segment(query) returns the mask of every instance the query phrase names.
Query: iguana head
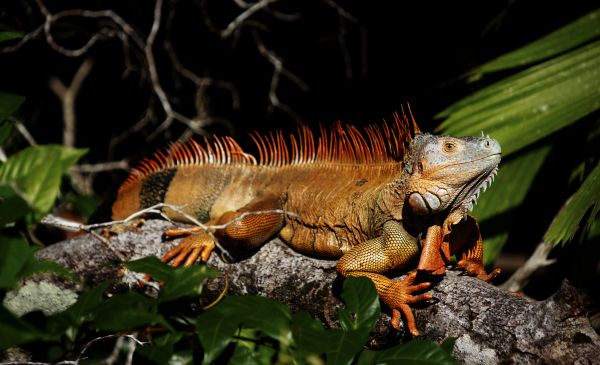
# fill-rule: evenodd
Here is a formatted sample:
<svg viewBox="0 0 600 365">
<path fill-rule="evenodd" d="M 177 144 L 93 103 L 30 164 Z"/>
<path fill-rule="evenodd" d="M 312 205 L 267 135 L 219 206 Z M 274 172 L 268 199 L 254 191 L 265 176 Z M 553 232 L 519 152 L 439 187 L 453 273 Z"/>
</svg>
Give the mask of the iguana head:
<svg viewBox="0 0 600 365">
<path fill-rule="evenodd" d="M 467 210 L 471 210 L 481 191 L 487 189 L 495 176 L 500 159 L 501 148 L 497 141 L 488 137 L 462 137 L 436 136 L 429 134 L 418 134 L 411 143 L 404 166 L 404 170 L 408 177 L 407 184 L 406 204 L 415 215 L 426 216 L 445 211 L 459 213 L 460 219 Z"/>
</svg>

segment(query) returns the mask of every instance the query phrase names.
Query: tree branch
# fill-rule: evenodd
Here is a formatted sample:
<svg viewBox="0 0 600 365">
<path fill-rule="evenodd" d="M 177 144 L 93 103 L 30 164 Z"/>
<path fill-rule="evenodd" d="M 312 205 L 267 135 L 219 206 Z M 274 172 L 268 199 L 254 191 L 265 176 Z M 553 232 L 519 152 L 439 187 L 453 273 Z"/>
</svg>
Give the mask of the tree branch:
<svg viewBox="0 0 600 365">
<path fill-rule="evenodd" d="M 415 311 L 418 326 L 425 337 L 438 341 L 450 336 L 456 337 L 455 354 L 459 362 L 497 364 L 510 361 L 524 363 L 572 363 L 582 359 L 594 359 L 600 347 L 600 338 L 590 326 L 586 315 L 586 300 L 566 282 L 552 297 L 540 302 L 530 301 L 450 269 L 433 288 L 430 293 L 437 299 L 434 303 L 419 306 Z M 341 302 L 336 297 L 342 283 L 335 270 L 336 261 L 310 258 L 293 251 L 278 240 L 268 243 L 250 256 L 231 265 L 213 254 L 208 263 L 220 271 L 222 276 L 207 283 L 203 292 L 203 303 L 211 303 L 225 289 L 225 281 L 229 282 L 229 293 L 264 295 L 288 304 L 293 311 L 306 310 L 326 323 L 327 313 L 335 313 Z M 54 260 L 69 267 L 89 284 L 117 278 L 120 265 L 114 263 L 114 253 L 88 234 L 42 249 L 37 257 Z M 150 255 L 162 256 L 169 249 L 177 244 L 177 240 L 164 242 L 161 235 L 172 223 L 150 219 L 139 228 L 132 228 L 110 238 L 112 246 L 131 260 Z M 370 343 L 383 346 L 398 342 L 399 333 L 390 329 L 388 316 L 384 314 L 377 324 Z M 127 275 L 118 279 L 124 281 L 123 285 L 137 287 L 137 277 Z"/>
</svg>

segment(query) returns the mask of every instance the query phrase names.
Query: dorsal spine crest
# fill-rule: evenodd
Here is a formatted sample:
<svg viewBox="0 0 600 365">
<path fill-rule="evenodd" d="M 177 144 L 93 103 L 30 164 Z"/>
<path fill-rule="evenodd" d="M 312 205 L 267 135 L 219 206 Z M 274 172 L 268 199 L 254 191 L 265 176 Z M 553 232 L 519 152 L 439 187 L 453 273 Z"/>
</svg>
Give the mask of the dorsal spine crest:
<svg viewBox="0 0 600 365">
<path fill-rule="evenodd" d="M 193 140 L 172 143 L 167 150 L 157 150 L 152 157 L 144 159 L 131 173 L 121 189 L 141 180 L 147 176 L 163 170 L 183 166 L 213 164 L 211 165 L 238 164 L 271 166 L 296 165 L 318 163 L 371 164 L 401 161 L 405 150 L 414 136 L 420 133 L 409 107 L 410 121 L 402 108 L 402 117 L 394 113 L 394 121 L 391 125 L 385 122 L 379 125 L 366 126 L 363 133 L 353 125 L 343 126 L 338 120 L 328 133 L 324 125 L 319 126 L 320 134 L 316 144 L 314 134 L 307 126 L 299 127 L 297 133 L 285 138 L 282 131 L 273 132 L 263 135 L 255 132 L 250 135 L 254 142 L 258 151 L 258 160 L 252 155 L 245 152 L 234 139 L 228 136 L 222 137 L 214 136 L 211 142 L 207 139 L 201 144 Z"/>
</svg>

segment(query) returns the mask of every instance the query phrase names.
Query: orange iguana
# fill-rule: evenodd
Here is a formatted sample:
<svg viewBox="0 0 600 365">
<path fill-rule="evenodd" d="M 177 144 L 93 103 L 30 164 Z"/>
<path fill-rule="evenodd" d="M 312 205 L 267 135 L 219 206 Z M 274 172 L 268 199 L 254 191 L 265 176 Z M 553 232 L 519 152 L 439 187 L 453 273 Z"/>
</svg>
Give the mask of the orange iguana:
<svg viewBox="0 0 600 365">
<path fill-rule="evenodd" d="M 157 152 L 152 159 L 145 159 L 121 187 L 113 207 L 113 219 L 122 219 L 144 208 L 163 203 L 181 207 L 181 211 L 208 225 L 226 225 L 210 234 L 199 228 L 166 231 L 167 236 L 185 235 L 184 239 L 161 259 L 175 266 L 189 266 L 199 259 L 206 261 L 215 247 L 214 237 L 227 250 L 235 248 L 255 248 L 278 235 L 292 248 L 308 255 L 338 258 L 337 271 L 344 276 L 366 276 L 374 282 L 381 299 L 392 311 L 392 326 L 399 328 L 401 312 L 412 335 L 419 335 L 409 305 L 431 299 L 430 294 L 415 294 L 429 287 L 431 283 L 415 283 L 416 271 L 411 272 L 404 280 L 392 280 L 381 274 L 393 269 L 403 268 L 420 257 L 417 268 L 434 274 L 443 274 L 452 254 L 456 255 L 459 267 L 484 280 L 491 280 L 499 270 L 487 274 L 482 265 L 482 242 L 477 222 L 465 213 L 471 209 L 480 192 L 492 182 L 500 160 L 500 146 L 494 139 L 486 138 L 436 136 L 421 133 L 415 123 L 404 116 L 395 118 L 395 123 L 366 127 L 363 132 L 352 126 L 342 127 L 339 123 L 328 133 L 322 128 L 317 143 L 312 132 L 304 127 L 286 140 L 281 133 L 252 136 L 258 148 L 258 159 L 244 152 L 233 139 L 226 137 L 202 144 L 193 141 L 173 145 L 167 153 Z M 181 213 L 167 208 L 165 214 L 174 220 L 189 222 Z M 248 214 L 261 211 L 265 214 Z"/>
</svg>

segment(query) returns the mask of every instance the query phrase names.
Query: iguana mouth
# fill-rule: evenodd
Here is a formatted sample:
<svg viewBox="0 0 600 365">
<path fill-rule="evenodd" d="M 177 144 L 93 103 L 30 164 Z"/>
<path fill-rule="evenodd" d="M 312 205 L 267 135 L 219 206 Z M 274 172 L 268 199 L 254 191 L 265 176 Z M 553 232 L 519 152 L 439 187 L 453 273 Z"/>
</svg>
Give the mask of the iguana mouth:
<svg viewBox="0 0 600 365">
<path fill-rule="evenodd" d="M 473 188 L 473 192 L 467 196 L 465 205 L 468 211 L 472 212 L 473 209 L 477 202 L 477 200 L 481 192 L 485 192 L 492 183 L 498 170 L 497 165 L 491 172 L 484 176 L 479 179 L 481 181 Z"/>
</svg>

